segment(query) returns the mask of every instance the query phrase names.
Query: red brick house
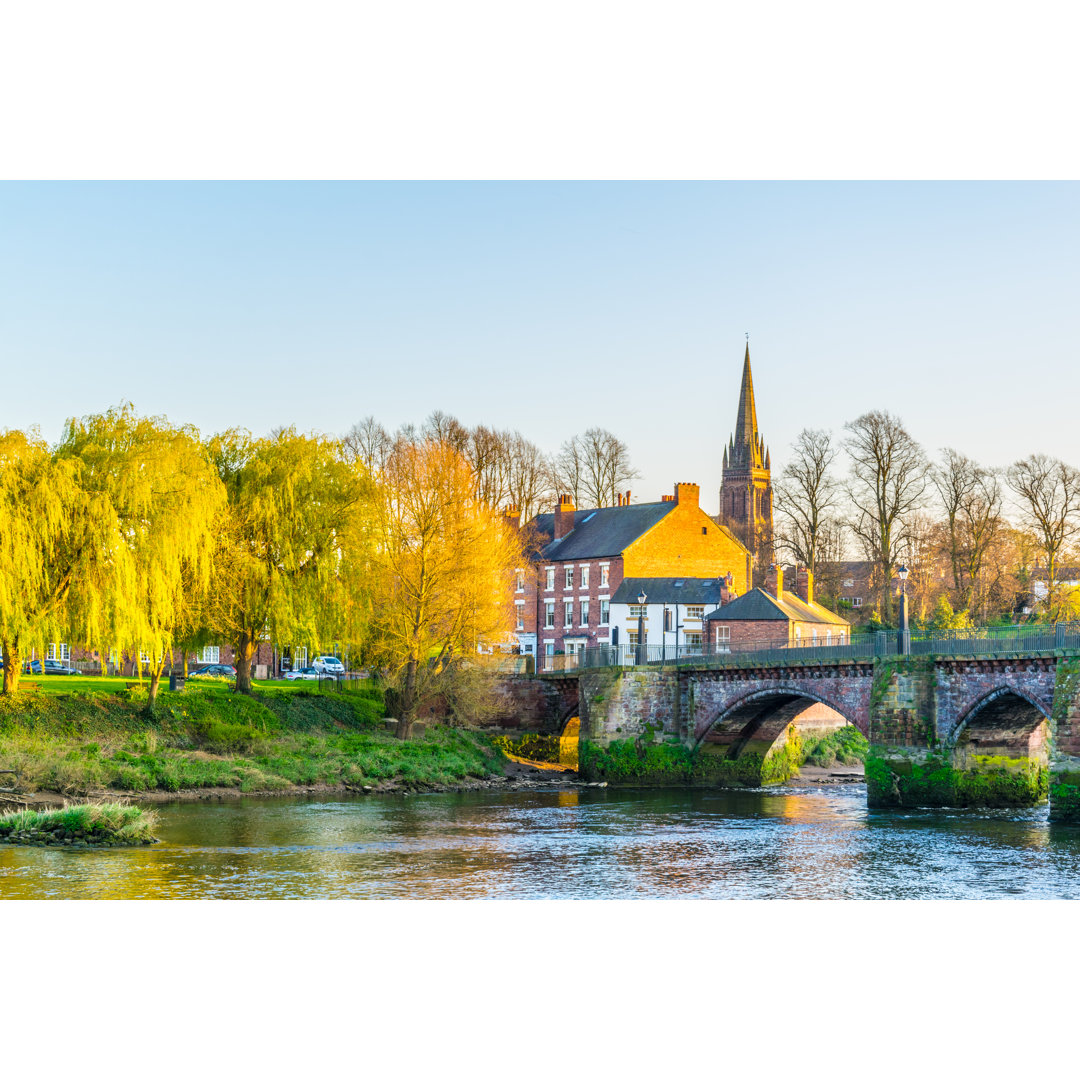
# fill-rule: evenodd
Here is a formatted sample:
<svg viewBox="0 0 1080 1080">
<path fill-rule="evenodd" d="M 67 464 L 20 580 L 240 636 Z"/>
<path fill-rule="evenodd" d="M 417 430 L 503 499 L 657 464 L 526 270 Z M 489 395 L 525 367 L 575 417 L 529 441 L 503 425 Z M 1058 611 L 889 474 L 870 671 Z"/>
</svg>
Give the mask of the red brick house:
<svg viewBox="0 0 1080 1080">
<path fill-rule="evenodd" d="M 813 574 L 804 567 L 793 568 L 792 587 L 785 589 L 783 568 L 773 565 L 767 570 L 765 588 L 755 588 L 710 613 L 704 620 L 711 650 L 718 651 L 776 647 L 841 645 L 850 642 L 850 626 L 847 621 L 813 600 Z"/>
<path fill-rule="evenodd" d="M 624 577 L 657 578 L 720 578 L 730 574 L 734 593 L 748 587 L 751 571 L 751 554 L 727 528 L 717 524 L 699 507 L 699 488 L 697 484 L 676 483 L 673 494 L 655 503 L 630 504 L 629 495 L 614 507 L 577 510 L 568 496 L 562 496 L 556 513 L 539 515 L 528 524 L 537 553 L 533 566 L 519 569 L 513 600 L 520 648 L 551 667 L 553 657 L 611 643 L 611 599 Z"/>
</svg>

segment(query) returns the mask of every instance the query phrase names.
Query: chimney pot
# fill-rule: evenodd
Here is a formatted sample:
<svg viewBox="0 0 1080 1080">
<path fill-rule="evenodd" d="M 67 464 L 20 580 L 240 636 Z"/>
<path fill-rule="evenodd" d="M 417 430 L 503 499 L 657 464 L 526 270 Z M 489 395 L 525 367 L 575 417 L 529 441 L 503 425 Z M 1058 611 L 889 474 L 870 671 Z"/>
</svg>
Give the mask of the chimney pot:
<svg viewBox="0 0 1080 1080">
<path fill-rule="evenodd" d="M 570 495 L 566 494 L 560 496 L 559 504 L 554 515 L 554 539 L 560 539 L 567 535 L 574 528 L 574 514 L 575 508 Z"/>
</svg>

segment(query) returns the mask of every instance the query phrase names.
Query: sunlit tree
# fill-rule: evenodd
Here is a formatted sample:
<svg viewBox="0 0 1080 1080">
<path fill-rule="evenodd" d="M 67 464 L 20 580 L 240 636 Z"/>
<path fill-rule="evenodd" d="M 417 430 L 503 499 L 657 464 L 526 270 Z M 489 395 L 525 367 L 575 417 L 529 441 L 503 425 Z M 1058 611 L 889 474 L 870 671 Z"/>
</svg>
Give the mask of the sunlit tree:
<svg viewBox="0 0 1080 1080">
<path fill-rule="evenodd" d="M 116 604 L 132 584 L 132 567 L 120 535 L 119 523 L 110 494 L 93 491 L 93 485 L 84 483 L 85 465 L 79 458 L 57 456 L 35 432 L 8 431 L 0 434 L 0 644 L 3 656 L 3 692 L 8 695 L 17 692 L 21 665 L 32 646 L 43 650 L 46 641 L 71 638 L 83 641 L 101 640 L 111 623 Z"/>
<path fill-rule="evenodd" d="M 512 628 L 510 597 L 514 571 L 522 559 L 518 534 L 495 508 L 475 497 L 474 476 L 463 454 L 447 443 L 430 437 L 418 440 L 399 439 L 384 465 L 376 511 L 370 658 L 387 672 L 399 718 L 398 735 L 406 738 L 419 707 L 434 698 L 451 699 L 462 675 L 476 668 L 479 646 L 498 642 Z"/>
<path fill-rule="evenodd" d="M 298 642 L 317 649 L 332 640 L 358 641 L 367 610 L 363 571 L 369 534 L 366 513 L 371 485 L 362 462 L 347 459 L 338 441 L 316 435 L 306 436 L 289 427 L 261 440 L 236 429 L 214 437 L 209 448 L 226 491 L 227 507 L 215 569 L 210 618 L 212 625 L 235 646 L 238 691 L 251 692 L 251 663 L 260 641 Z"/>
<path fill-rule="evenodd" d="M 149 705 L 153 708 L 166 658 L 171 656 L 177 633 L 191 623 L 209 587 L 213 557 L 224 504 L 224 488 L 195 429 L 174 426 L 163 417 L 138 417 L 130 404 L 108 412 L 68 421 L 58 452 L 61 459 L 81 462 L 84 487 L 95 495 L 111 499 L 129 558 L 131 582 L 112 604 L 109 643 L 138 657 L 142 654 L 149 656 Z"/>
</svg>

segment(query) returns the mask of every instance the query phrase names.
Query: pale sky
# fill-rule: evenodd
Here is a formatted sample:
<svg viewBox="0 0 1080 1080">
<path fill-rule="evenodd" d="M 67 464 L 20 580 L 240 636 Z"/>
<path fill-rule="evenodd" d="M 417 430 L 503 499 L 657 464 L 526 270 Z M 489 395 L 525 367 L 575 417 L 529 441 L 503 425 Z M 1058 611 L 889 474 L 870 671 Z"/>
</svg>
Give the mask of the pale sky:
<svg viewBox="0 0 1080 1080">
<path fill-rule="evenodd" d="M 643 477 L 633 485 L 636 500 L 656 500 L 677 481 L 698 481 L 706 510 L 716 512 L 723 446 L 733 428 L 745 335 L 749 331 L 759 420 L 777 472 L 801 427 L 841 428 L 864 410 L 886 408 L 899 414 L 932 454 L 949 444 L 991 465 L 1043 450 L 1080 465 L 1077 437 L 1080 186 L 1075 183 L 469 183 L 320 183 L 2 183 L 0 191 L 0 428 L 36 425 L 53 441 L 67 418 L 131 400 L 140 411 L 195 424 L 206 434 L 237 424 L 262 434 L 281 424 L 339 434 L 370 412 L 390 429 L 441 408 L 465 422 L 519 429 L 546 451 L 595 424 L 623 437 Z"/>
</svg>

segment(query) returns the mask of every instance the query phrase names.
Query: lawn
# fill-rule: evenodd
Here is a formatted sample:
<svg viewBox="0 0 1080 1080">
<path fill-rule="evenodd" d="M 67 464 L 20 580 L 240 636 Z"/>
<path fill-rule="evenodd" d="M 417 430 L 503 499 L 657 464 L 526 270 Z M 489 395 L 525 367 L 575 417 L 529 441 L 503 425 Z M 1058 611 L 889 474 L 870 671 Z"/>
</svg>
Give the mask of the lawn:
<svg viewBox="0 0 1080 1080">
<path fill-rule="evenodd" d="M 502 772 L 504 757 L 485 735 L 431 726 L 422 738 L 402 742 L 385 731 L 383 694 L 374 686 L 319 691 L 314 683 L 258 683 L 252 696 L 235 694 L 227 681 L 193 680 L 178 694 L 162 689 L 153 714 L 147 707 L 147 681 L 99 677 L 55 676 L 31 679 L 41 685 L 11 699 L 0 696 L 0 769 L 18 769 L 23 790 L 54 790 L 73 797 L 111 791 L 179 791 L 223 786 L 241 791 L 287 791 L 294 786 L 316 784 L 378 787 L 387 783 L 416 788 L 441 787 Z"/>
</svg>

